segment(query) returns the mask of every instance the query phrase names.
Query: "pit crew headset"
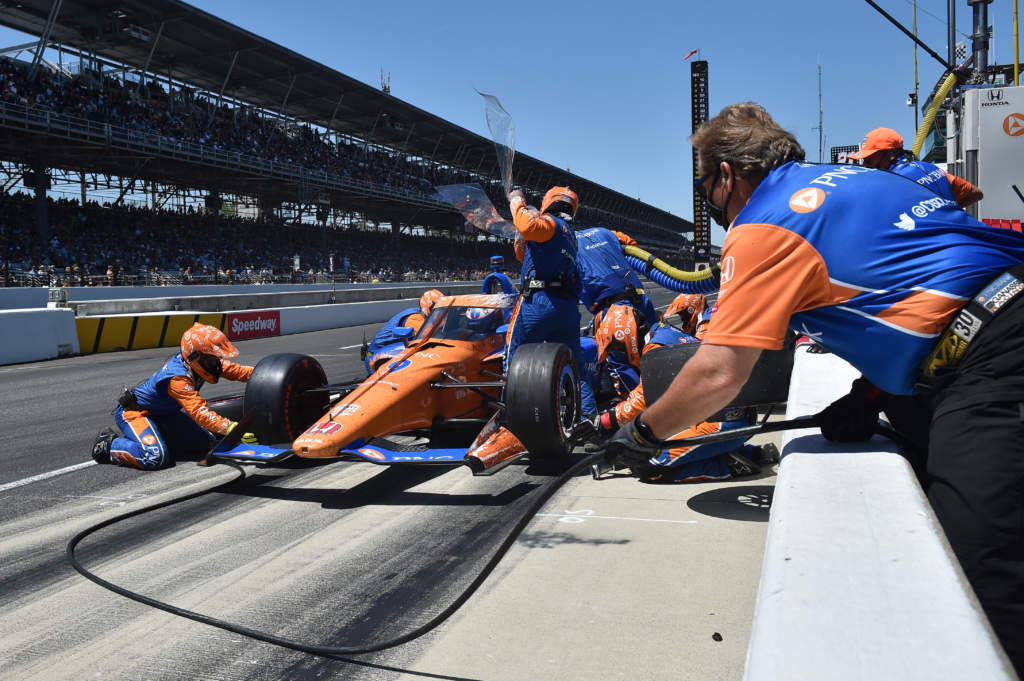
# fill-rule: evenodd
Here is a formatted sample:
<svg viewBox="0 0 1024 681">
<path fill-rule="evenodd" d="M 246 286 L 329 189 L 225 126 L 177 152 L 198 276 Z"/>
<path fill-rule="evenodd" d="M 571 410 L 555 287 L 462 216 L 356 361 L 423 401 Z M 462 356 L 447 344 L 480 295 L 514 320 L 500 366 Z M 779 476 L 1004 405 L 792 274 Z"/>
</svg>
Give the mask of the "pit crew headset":
<svg viewBox="0 0 1024 681">
<path fill-rule="evenodd" d="M 181 340 L 181 354 L 184 365 L 203 381 L 210 383 L 218 383 L 223 367 L 222 361 L 239 356 L 239 352 L 220 330 L 212 326 L 197 322 L 184 333 Z"/>
</svg>

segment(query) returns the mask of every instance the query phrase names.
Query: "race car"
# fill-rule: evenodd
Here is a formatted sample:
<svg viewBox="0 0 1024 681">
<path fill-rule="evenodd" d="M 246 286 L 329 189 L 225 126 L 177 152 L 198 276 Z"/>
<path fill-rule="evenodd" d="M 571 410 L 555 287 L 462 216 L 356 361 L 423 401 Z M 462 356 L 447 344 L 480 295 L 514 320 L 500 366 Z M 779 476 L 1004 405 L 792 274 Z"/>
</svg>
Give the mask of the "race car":
<svg viewBox="0 0 1024 681">
<path fill-rule="evenodd" d="M 226 415 L 239 415 L 248 429 L 269 445 L 242 445 L 227 438 L 206 459 L 207 464 L 220 459 L 272 462 L 290 457 L 361 460 L 377 464 L 420 464 L 467 465 L 477 475 L 491 474 L 528 454 L 532 460 L 565 458 L 581 426 L 579 379 L 570 350 L 562 344 L 524 345 L 510 363 L 507 378 L 501 371 L 508 321 L 517 296 L 505 294 L 456 295 L 440 299 L 418 333 L 409 339 L 401 352 L 360 382 L 328 385 L 323 369 L 314 358 L 295 354 L 274 354 L 258 362 L 243 395 L 211 402 L 211 407 Z M 505 408 L 511 427 L 527 448 L 504 457 L 476 457 L 473 440 Z"/>
</svg>

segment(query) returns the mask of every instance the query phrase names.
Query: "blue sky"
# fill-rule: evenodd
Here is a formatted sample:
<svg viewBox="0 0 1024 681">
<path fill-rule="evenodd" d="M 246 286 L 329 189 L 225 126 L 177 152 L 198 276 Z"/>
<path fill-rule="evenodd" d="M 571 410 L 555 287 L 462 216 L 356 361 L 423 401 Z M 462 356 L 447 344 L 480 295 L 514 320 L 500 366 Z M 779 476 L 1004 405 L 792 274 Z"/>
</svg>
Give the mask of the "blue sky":
<svg viewBox="0 0 1024 681">
<path fill-rule="evenodd" d="M 882 125 L 898 129 L 911 144 L 914 133 L 914 112 L 905 102 L 914 85 L 914 44 L 862 0 L 779 0 L 586 2 L 567 0 L 554 4 L 528 0 L 509 5 L 464 0 L 349 3 L 323 0 L 295 0 L 287 17 L 278 3 L 241 0 L 195 0 L 194 5 L 364 82 L 379 86 L 381 69 L 390 74 L 392 95 L 487 137 L 483 103 L 473 88 L 496 95 L 514 119 L 518 150 L 688 219 L 692 218 L 689 66 L 682 58 L 695 47 L 709 63 L 711 114 L 736 101 L 758 101 L 801 141 L 810 160 L 818 159 L 818 61 L 822 67 L 822 102 L 826 161 L 829 147 L 858 143 L 869 129 Z M 939 54 L 946 55 L 946 0 L 918 0 L 918 35 Z M 988 8 L 995 31 L 995 60 L 1012 64 L 1012 0 L 995 0 Z M 919 49 L 918 72 L 922 101 L 941 74 L 940 65 Z M 913 0 L 875 0 L 908 27 L 912 26 Z M 958 39 L 969 44 L 972 16 L 965 0 L 956 0 Z M 4 46 L 25 41 L 24 36 L 0 28 Z M 725 234 L 715 226 L 712 241 L 721 244 Z"/>
</svg>

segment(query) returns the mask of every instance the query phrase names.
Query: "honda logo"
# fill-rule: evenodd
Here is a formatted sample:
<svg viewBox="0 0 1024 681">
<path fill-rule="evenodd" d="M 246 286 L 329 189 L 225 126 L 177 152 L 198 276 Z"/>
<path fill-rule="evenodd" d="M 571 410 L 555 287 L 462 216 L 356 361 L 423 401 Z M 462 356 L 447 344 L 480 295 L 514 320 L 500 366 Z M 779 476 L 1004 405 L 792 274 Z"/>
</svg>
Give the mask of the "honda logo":
<svg viewBox="0 0 1024 681">
<path fill-rule="evenodd" d="M 1001 101 L 1003 98 L 1003 93 L 1002 89 L 990 89 L 987 93 L 987 97 L 989 101 Z"/>
</svg>

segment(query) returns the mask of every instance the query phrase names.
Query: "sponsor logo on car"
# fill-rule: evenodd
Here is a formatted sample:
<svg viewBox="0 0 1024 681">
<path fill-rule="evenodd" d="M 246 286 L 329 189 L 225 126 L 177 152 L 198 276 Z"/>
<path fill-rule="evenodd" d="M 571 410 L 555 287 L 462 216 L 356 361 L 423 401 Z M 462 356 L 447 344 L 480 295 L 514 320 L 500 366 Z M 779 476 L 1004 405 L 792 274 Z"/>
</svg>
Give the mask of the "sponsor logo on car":
<svg viewBox="0 0 1024 681">
<path fill-rule="evenodd" d="M 373 459 L 384 461 L 387 457 L 382 453 L 376 450 L 369 448 L 362 448 L 358 450 L 360 454 Z"/>
<path fill-rule="evenodd" d="M 396 372 L 406 368 L 411 365 L 411 360 L 405 359 L 406 360 L 397 361 L 387 365 L 387 371 L 392 372 Z"/>
<path fill-rule="evenodd" d="M 348 415 L 358 412 L 362 407 L 358 404 L 340 404 L 330 411 L 330 415 L 333 417 Z"/>
<path fill-rule="evenodd" d="M 323 421 L 315 424 L 306 431 L 308 435 L 316 434 L 331 435 L 338 433 L 344 428 L 343 424 L 331 421 Z"/>
</svg>

